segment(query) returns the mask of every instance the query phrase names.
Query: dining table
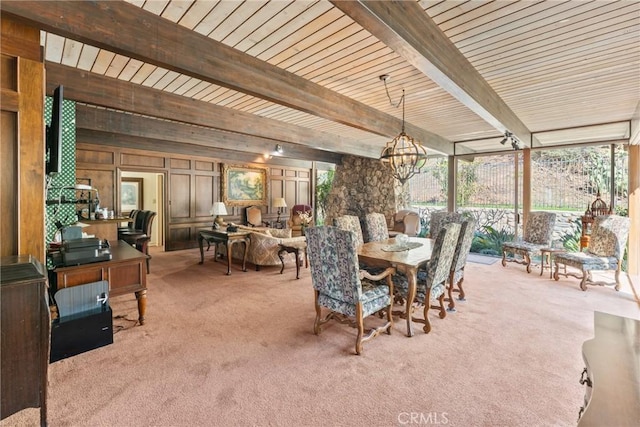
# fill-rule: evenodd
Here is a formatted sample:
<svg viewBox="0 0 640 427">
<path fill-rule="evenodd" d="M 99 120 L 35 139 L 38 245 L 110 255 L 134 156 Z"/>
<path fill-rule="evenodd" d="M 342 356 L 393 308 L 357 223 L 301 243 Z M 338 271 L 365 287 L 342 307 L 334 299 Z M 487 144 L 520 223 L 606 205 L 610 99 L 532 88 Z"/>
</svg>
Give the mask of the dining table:
<svg viewBox="0 0 640 427">
<path fill-rule="evenodd" d="M 411 314 L 412 312 L 411 307 L 416 295 L 417 283 L 417 275 L 418 269 L 430 260 L 434 243 L 434 239 L 415 237 L 410 237 L 406 244 L 397 243 L 395 238 L 390 238 L 385 240 L 368 242 L 360 246 L 358 250 L 358 256 L 360 263 L 373 267 L 386 267 L 391 266 L 406 275 L 408 282 L 408 295 L 406 301 L 405 315 L 407 326 L 407 336 L 412 337 L 413 333 Z M 426 326 L 430 327 L 429 319 L 425 319 Z"/>
</svg>

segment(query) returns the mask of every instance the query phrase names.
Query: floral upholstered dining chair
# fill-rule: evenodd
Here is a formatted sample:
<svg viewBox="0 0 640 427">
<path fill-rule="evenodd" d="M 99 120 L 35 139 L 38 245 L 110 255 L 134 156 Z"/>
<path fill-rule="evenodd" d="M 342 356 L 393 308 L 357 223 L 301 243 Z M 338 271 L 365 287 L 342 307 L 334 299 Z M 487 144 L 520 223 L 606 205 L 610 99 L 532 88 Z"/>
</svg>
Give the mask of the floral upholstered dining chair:
<svg viewBox="0 0 640 427">
<path fill-rule="evenodd" d="M 465 301 L 465 293 L 462 284 L 464 280 L 464 272 L 467 259 L 469 254 L 473 239 L 476 225 L 476 221 L 472 219 L 465 219 L 462 223 L 451 266 L 450 274 L 447 283 L 448 295 L 446 299 L 449 311 L 455 311 L 455 302 L 453 297 L 453 293 L 459 293 L 459 301 Z"/>
<path fill-rule="evenodd" d="M 525 225 L 523 240 L 503 243 L 502 248 L 502 264 L 505 268 L 507 262 L 513 262 L 524 265 L 528 274 L 531 270 L 531 257 L 540 254 L 540 250 L 545 247 L 550 247 L 552 242 L 552 237 L 556 219 L 556 213 L 539 211 L 537 212 L 530 212 Z M 507 259 L 507 253 L 513 253 L 513 258 Z M 523 259 L 518 259 L 519 255 Z"/>
<path fill-rule="evenodd" d="M 367 237 L 366 241 L 381 241 L 385 240 L 389 238 L 389 230 L 385 215 L 381 213 L 370 213 L 365 215 L 365 228 Z"/>
<path fill-rule="evenodd" d="M 356 240 L 358 247 L 365 243 L 364 242 L 362 227 L 360 221 L 358 217 L 353 215 L 344 215 L 333 219 L 334 224 L 333 225 L 341 229 L 351 231 L 356 234 Z"/>
<path fill-rule="evenodd" d="M 587 285 L 615 285 L 615 291 L 620 290 L 621 284 L 619 279 L 623 257 L 629 235 L 630 219 L 616 215 L 603 215 L 595 217 L 588 247 L 585 252 L 559 253 L 554 256 L 555 263 L 554 280 L 558 281 L 560 275 L 571 276 L 581 279 L 580 287 L 583 291 L 587 291 Z M 607 270 L 615 270 L 615 282 L 593 281 L 591 271 L 605 271 Z M 566 272 L 566 265 L 581 270 L 581 275 Z M 561 264 L 564 268 L 564 273 L 559 272 Z"/>
<path fill-rule="evenodd" d="M 429 222 L 429 237 L 433 239 L 437 238 L 439 234 L 441 228 L 445 225 L 449 223 L 461 223 L 464 219 L 463 213 L 454 212 L 440 211 L 436 211 L 431 214 Z"/>
<path fill-rule="evenodd" d="M 363 343 L 385 331 L 390 335 L 393 322 L 391 311 L 393 288 L 391 277 L 396 269 L 391 267 L 376 275 L 372 275 L 358 267 L 357 240 L 355 233 L 330 226 L 320 226 L 307 229 L 307 249 L 315 298 L 316 317 L 314 324 L 314 334 L 319 335 L 322 329 L 322 325 L 333 319 L 343 323 L 356 324 L 357 334 L 355 350 L 356 354 L 361 354 Z M 382 325 L 365 331 L 364 318 L 382 311 L 386 312 L 386 322 Z M 322 307 L 329 310 L 323 317 Z"/>
<path fill-rule="evenodd" d="M 427 334 L 432 330 L 428 317 L 428 311 L 432 308 L 438 308 L 440 319 L 446 318 L 446 311 L 444 307 L 444 301 L 446 289 L 446 283 L 450 273 L 460 231 L 462 225 L 455 223 L 449 223 L 441 228 L 433 247 L 431 258 L 427 263 L 425 269 L 418 272 L 418 278 L 414 303 L 423 306 L 423 318 L 417 318 L 413 316 L 414 304 L 411 305 L 411 311 L 410 315 L 412 320 L 424 324 L 423 330 Z M 405 276 L 397 275 L 393 279 L 396 296 L 405 301 L 408 297 L 409 286 Z M 431 305 L 435 300 L 439 301 L 439 306 Z"/>
</svg>

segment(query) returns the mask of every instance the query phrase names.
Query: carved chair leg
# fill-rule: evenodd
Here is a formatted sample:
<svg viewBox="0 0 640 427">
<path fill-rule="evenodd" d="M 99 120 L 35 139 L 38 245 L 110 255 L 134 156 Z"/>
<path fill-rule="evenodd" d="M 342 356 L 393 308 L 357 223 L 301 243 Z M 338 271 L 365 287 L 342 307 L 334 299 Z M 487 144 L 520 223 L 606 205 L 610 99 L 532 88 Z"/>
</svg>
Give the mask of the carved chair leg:
<svg viewBox="0 0 640 427">
<path fill-rule="evenodd" d="M 590 273 L 584 270 L 583 271 L 583 275 L 580 284 L 580 288 L 582 291 L 586 291 L 587 289 L 587 283 L 586 285 L 587 280 L 590 275 Z"/>
<path fill-rule="evenodd" d="M 526 269 L 527 273 L 530 273 L 531 271 L 531 261 L 530 254 L 527 252 L 525 252 L 524 255 L 524 260 L 526 265 Z"/>
<path fill-rule="evenodd" d="M 502 251 L 502 260 L 501 262 L 503 267 L 506 267 L 506 252 L 507 252 L 504 248 Z"/>
<path fill-rule="evenodd" d="M 619 291 L 621 287 L 620 276 L 621 269 L 618 267 L 615 272 L 615 282 L 616 284 L 614 289 L 617 291 Z"/>
<path fill-rule="evenodd" d="M 439 315 L 440 319 L 444 319 L 446 317 L 447 311 L 444 307 L 445 293 L 444 295 L 444 291 L 438 298 L 439 305 L 435 305 L 431 307 L 438 310 L 439 308 Z"/>
<path fill-rule="evenodd" d="M 314 324 L 314 333 L 315 335 L 319 335 L 321 331 L 321 308 L 318 302 L 318 298 L 319 292 L 315 290 L 315 302 L 316 316 Z"/>
<path fill-rule="evenodd" d="M 464 276 L 462 276 L 459 281 L 458 280 L 457 286 L 459 290 L 459 298 L 457 298 L 461 301 L 466 301 L 465 297 L 466 295 L 465 293 L 462 285 L 464 280 Z"/>
<path fill-rule="evenodd" d="M 430 299 L 431 293 L 431 289 L 426 289 L 426 294 L 424 304 L 424 308 L 423 312 L 424 318 L 424 322 L 425 326 L 423 327 L 423 331 L 428 334 L 431 330 L 431 325 L 428 316 L 428 312 L 431 307 L 431 303 Z"/>
<path fill-rule="evenodd" d="M 364 322 L 362 308 L 362 304 L 358 303 L 356 306 L 356 317 L 357 327 L 358 331 L 357 334 L 356 346 L 355 351 L 357 355 L 360 355 L 362 351 L 362 344 L 364 333 Z"/>
<path fill-rule="evenodd" d="M 454 285 L 454 272 L 450 272 L 448 281 L 449 285 L 447 287 L 448 296 L 447 300 L 449 304 L 447 310 L 452 312 L 456 311 L 455 306 L 455 302 L 453 297 Z"/>
</svg>

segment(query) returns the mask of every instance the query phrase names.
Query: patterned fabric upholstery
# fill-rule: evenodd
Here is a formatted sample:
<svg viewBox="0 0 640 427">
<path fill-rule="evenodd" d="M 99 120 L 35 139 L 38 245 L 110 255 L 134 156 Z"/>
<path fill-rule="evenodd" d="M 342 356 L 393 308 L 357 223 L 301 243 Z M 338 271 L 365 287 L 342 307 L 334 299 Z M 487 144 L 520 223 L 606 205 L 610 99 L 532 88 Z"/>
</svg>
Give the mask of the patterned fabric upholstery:
<svg viewBox="0 0 640 427">
<path fill-rule="evenodd" d="M 384 214 L 380 213 L 368 213 L 365 218 L 365 226 L 367 237 L 367 241 L 380 241 L 385 240 L 389 238 L 389 232 L 387 222 Z"/>
<path fill-rule="evenodd" d="M 449 293 L 448 298 L 450 310 L 455 310 L 455 304 L 452 293 L 458 291 L 460 300 L 465 300 L 465 294 L 462 285 L 464 278 L 464 270 L 473 239 L 476 225 L 475 219 L 468 219 L 462 222 L 460 232 L 453 259 L 449 280 Z"/>
<path fill-rule="evenodd" d="M 291 229 L 267 229 L 262 232 L 252 231 L 249 236 L 250 240 L 249 249 L 247 256 L 247 261 L 255 265 L 257 270 L 262 266 L 278 266 L 282 265 L 280 258 L 278 257 L 279 243 L 289 243 L 299 241 L 305 241 L 305 236 L 291 237 Z M 244 252 L 244 245 L 240 244 L 234 244 L 232 248 L 232 257 L 236 259 L 242 259 Z M 295 262 L 295 254 L 291 253 L 283 253 L 285 263 L 290 263 Z"/>
<path fill-rule="evenodd" d="M 555 213 L 539 211 L 541 212 L 530 212 L 525 227 L 523 240 L 503 243 L 502 247 L 503 251 L 502 265 L 505 266 L 507 261 L 514 262 L 525 265 L 528 273 L 531 271 L 531 257 L 540 254 L 540 249 L 551 246 L 553 230 L 555 225 L 556 217 Z M 507 259 L 507 253 L 511 252 L 514 256 L 519 255 L 524 259 L 521 260 L 515 259 Z"/>
<path fill-rule="evenodd" d="M 440 317 L 443 318 L 447 315 L 444 309 L 444 299 L 446 287 L 446 282 L 449 277 L 461 227 L 461 225 L 456 223 L 449 223 L 442 227 L 433 247 L 431 259 L 427 262 L 425 270 L 421 270 L 418 275 L 415 301 L 424 306 L 423 319 L 413 319 L 425 323 L 428 311 L 431 306 L 432 299 L 437 299 L 440 303 Z M 406 300 L 408 293 L 408 282 L 405 276 L 396 275 L 394 278 L 394 288 L 397 295 Z M 425 332 L 429 332 L 430 328 L 425 327 Z"/>
<path fill-rule="evenodd" d="M 550 246 L 552 242 L 552 235 L 556 220 L 556 214 L 551 212 L 530 212 L 524 232 L 524 241 L 532 244 Z"/>
<path fill-rule="evenodd" d="M 320 325 L 334 317 L 336 313 L 350 317 L 356 317 L 356 322 L 359 330 L 356 345 L 356 353 L 360 354 L 363 338 L 363 318 L 386 308 L 388 321 L 383 328 L 389 332 L 392 324 L 391 313 L 391 305 L 392 283 L 390 279 L 386 285 L 377 281 L 384 277 L 389 277 L 395 270 L 390 268 L 382 275 L 365 279 L 367 273 L 358 269 L 357 240 L 355 233 L 330 226 L 312 227 L 307 230 L 307 247 L 313 286 L 316 293 L 316 319 L 314 329 L 316 334 L 320 334 Z M 323 320 L 321 316 L 321 307 L 329 308 L 330 312 Z"/>
<path fill-rule="evenodd" d="M 364 244 L 364 241 L 362 229 L 359 218 L 357 216 L 349 215 L 345 215 L 334 219 L 334 226 L 335 226 L 343 230 L 351 231 L 356 234 L 356 241 L 358 246 Z"/>
<path fill-rule="evenodd" d="M 435 239 L 439 234 L 440 229 L 446 224 L 451 223 L 460 223 L 465 219 L 461 213 L 454 212 L 438 211 L 432 213 L 430 219 L 430 238 Z"/>
<path fill-rule="evenodd" d="M 615 270 L 615 289 L 620 290 L 619 276 L 621 268 L 621 263 L 629 235 L 630 219 L 616 215 L 603 215 L 595 217 L 589 246 L 585 252 L 569 253 L 560 253 L 555 255 L 555 271 L 554 276 L 555 280 L 559 280 L 559 271 L 560 265 L 573 267 L 581 270 L 582 276 L 564 272 L 564 276 L 570 275 L 581 278 L 580 288 L 586 290 L 586 284 L 612 284 L 614 283 L 595 282 L 591 281 L 589 272 L 595 270 L 600 271 Z"/>
</svg>

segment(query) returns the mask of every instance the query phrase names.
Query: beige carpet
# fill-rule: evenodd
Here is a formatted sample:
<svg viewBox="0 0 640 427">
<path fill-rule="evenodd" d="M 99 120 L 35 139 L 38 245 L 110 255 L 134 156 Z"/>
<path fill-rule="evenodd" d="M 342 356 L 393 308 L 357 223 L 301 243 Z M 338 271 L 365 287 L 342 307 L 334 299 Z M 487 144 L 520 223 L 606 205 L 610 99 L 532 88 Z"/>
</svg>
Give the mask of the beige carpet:
<svg viewBox="0 0 640 427">
<path fill-rule="evenodd" d="M 117 329 L 114 344 L 49 365 L 49 422 L 51 426 L 386 426 L 416 424 L 462 426 L 574 426 L 585 389 L 577 382 L 583 367 L 581 344 L 593 336 L 593 311 L 597 310 L 640 319 L 640 310 L 631 293 L 598 287 L 581 292 L 576 279 L 551 280 L 537 270 L 527 275 L 522 266 L 467 264 L 467 302 L 458 303 L 458 311 L 441 320 L 432 314 L 433 331 L 426 336 L 417 324 L 416 337 L 406 338 L 404 321 L 395 323 L 392 336 L 383 335 L 365 344 L 363 356 L 354 355 L 355 329 L 331 322 L 320 336 L 313 335 L 314 307 L 309 269 L 302 269 L 300 281 L 295 279 L 295 268 L 289 265 L 281 276 L 277 267 L 244 273 L 234 264 L 231 276 L 225 276 L 226 264 L 208 259 L 200 266 L 198 250 L 154 254 L 149 281 L 147 321 L 144 326 L 135 326 L 136 304 L 133 295 L 111 299 Z M 1 425 L 27 425 L 35 423 L 32 409 L 6 419 Z"/>
</svg>

